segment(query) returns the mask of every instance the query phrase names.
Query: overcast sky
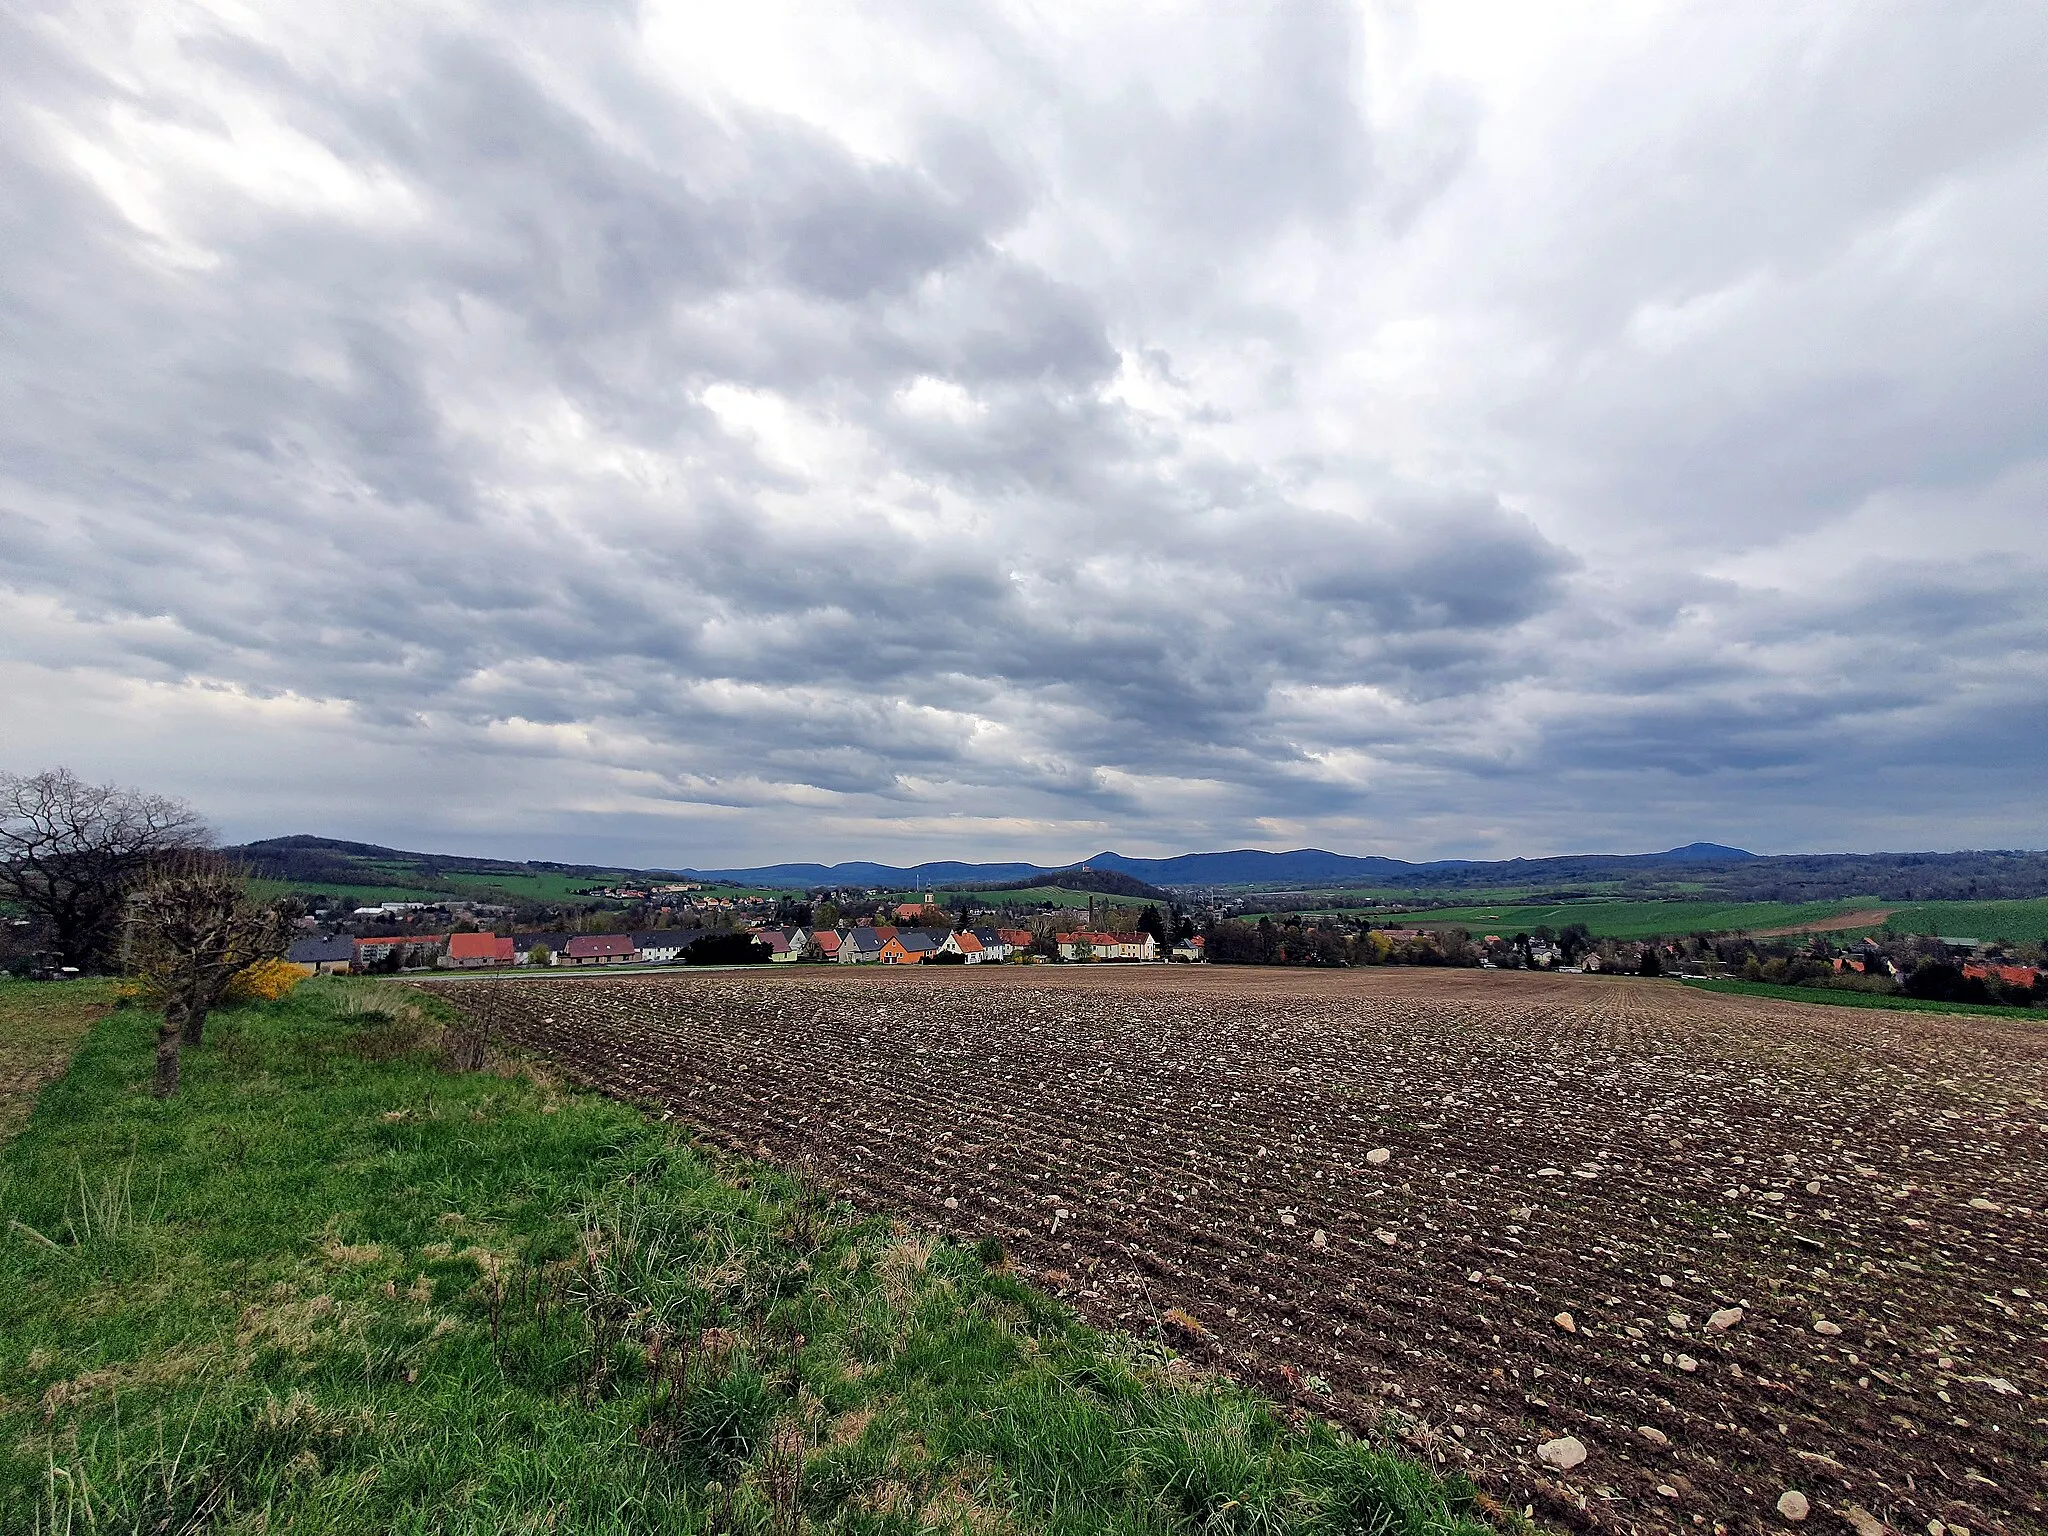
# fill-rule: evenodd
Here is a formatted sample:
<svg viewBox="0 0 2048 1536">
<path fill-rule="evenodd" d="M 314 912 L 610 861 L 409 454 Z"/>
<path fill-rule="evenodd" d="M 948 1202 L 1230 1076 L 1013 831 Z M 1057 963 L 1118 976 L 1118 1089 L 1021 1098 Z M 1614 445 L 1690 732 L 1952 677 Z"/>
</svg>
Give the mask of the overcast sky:
<svg viewBox="0 0 2048 1536">
<path fill-rule="evenodd" d="M 186 795 L 232 838 L 306 831 L 451 851 L 708 867 L 777 858 L 1070 857 L 1254 845 L 1429 856 L 1644 850 L 1705 837 L 1769 851 L 2048 845 L 2048 7 L 978 4 L 23 4 L 0 23 L 0 769 L 54 766 Z"/>
</svg>

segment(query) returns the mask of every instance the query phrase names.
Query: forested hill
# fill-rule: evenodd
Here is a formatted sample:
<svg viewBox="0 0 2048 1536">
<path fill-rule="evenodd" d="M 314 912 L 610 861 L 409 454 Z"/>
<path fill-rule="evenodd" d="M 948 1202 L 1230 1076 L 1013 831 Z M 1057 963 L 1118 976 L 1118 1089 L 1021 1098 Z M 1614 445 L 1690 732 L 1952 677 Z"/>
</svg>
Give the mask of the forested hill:
<svg viewBox="0 0 2048 1536">
<path fill-rule="evenodd" d="M 422 853 L 305 834 L 251 842 L 227 851 L 264 877 L 305 885 L 417 885 L 544 873 L 598 882 L 623 876 L 668 874 L 759 887 L 798 889 L 833 887 L 986 889 L 1048 883 L 1129 895 L 1138 891 L 1112 888 L 1113 879 L 1128 878 L 1149 888 L 1244 887 L 1298 890 L 1373 889 L 1403 892 L 1518 891 L 1562 897 L 1591 892 L 1640 898 L 1682 895 L 1701 899 L 1811 901 L 1865 896 L 1888 901 L 2015 899 L 2048 896 L 2048 851 L 1763 855 L 1705 842 L 1642 855 L 1584 855 L 1493 861 L 1450 860 L 1421 863 L 1308 849 L 1279 853 L 1248 849 L 1148 859 L 1106 852 L 1078 864 L 1040 866 L 1021 862 L 938 861 L 905 867 L 877 863 L 787 864 L 741 869 L 669 871 Z"/>
<path fill-rule="evenodd" d="M 1049 881 L 1077 870 L 1122 872 L 1159 888 L 1246 887 L 1308 890 L 1350 888 L 1412 892 L 1510 890 L 1569 895 L 1592 891 L 1643 898 L 1682 895 L 1706 899 L 1807 901 L 1866 896 L 1895 901 L 2010 899 L 2048 896 L 2048 852 L 2004 851 L 1849 854 L 1758 855 L 1714 844 L 1696 843 L 1658 853 L 1638 855 L 1583 855 L 1492 861 L 1449 860 L 1424 863 L 1305 850 L 1282 853 L 1247 850 L 1146 859 L 1105 852 L 1076 866 L 972 865 L 953 862 L 902 867 L 873 864 L 801 864 L 691 872 L 696 877 L 789 888 L 856 886 L 987 888 Z"/>
</svg>

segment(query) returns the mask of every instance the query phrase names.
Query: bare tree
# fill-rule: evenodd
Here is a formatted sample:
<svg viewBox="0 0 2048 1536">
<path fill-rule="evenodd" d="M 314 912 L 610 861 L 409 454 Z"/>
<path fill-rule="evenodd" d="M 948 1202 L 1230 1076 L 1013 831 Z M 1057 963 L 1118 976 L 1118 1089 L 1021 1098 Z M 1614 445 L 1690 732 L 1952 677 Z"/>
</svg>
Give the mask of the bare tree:
<svg viewBox="0 0 2048 1536">
<path fill-rule="evenodd" d="M 130 970 L 149 983 L 164 1001 L 164 1017 L 158 1032 L 153 1093 L 160 1099 L 177 1091 L 182 1047 L 202 1045 L 207 1014 L 220 1002 L 235 974 L 256 961 L 281 955 L 290 941 L 290 912 L 282 906 L 260 906 L 249 898 L 243 873 L 217 854 L 198 852 L 182 856 L 160 868 L 134 896 L 131 908 Z"/>
<path fill-rule="evenodd" d="M 109 959 L 124 902 L 131 887 L 161 858 L 205 845 L 210 834 L 196 813 L 184 802 L 109 785 L 87 785 L 66 768 L 26 776 L 0 774 L 0 894 L 48 926 L 53 944 L 66 964 L 88 969 Z"/>
</svg>

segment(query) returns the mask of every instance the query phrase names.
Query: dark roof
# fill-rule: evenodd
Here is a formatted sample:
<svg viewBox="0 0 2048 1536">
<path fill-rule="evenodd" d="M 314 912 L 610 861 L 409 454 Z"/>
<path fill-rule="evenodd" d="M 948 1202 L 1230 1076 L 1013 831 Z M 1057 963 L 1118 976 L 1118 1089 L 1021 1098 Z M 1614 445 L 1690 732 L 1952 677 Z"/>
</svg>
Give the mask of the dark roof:
<svg viewBox="0 0 2048 1536">
<path fill-rule="evenodd" d="M 521 955 L 527 954 L 537 945 L 545 947 L 556 954 L 565 950 L 569 941 L 574 935 L 566 933 L 524 933 L 514 935 L 515 951 Z"/>
<path fill-rule="evenodd" d="M 937 949 L 942 946 L 943 940 L 934 938 L 928 931 L 906 929 L 898 932 L 895 939 L 906 952 L 919 953 Z"/>
<path fill-rule="evenodd" d="M 846 934 L 845 941 L 852 943 L 857 950 L 866 951 L 879 950 L 884 942 L 875 932 L 873 928 L 855 928 Z"/>
<path fill-rule="evenodd" d="M 355 944 L 353 938 L 347 935 L 299 938 L 290 945 L 286 958 L 290 963 L 304 965 L 316 965 L 321 963 L 352 962 L 355 955 Z"/>
<path fill-rule="evenodd" d="M 990 928 L 972 930 L 977 940 L 984 946 L 997 946 L 1004 943 L 997 930 Z"/>
<path fill-rule="evenodd" d="M 635 949 L 682 949 L 704 934 L 705 930 L 692 928 L 643 931 L 631 935 Z"/>
</svg>

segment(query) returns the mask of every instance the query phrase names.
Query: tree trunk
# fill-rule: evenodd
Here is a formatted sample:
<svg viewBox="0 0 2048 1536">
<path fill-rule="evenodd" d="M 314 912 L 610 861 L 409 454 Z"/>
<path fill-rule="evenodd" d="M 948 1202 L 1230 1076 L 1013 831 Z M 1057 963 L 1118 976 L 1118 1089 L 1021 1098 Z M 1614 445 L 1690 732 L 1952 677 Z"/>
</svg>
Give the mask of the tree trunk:
<svg viewBox="0 0 2048 1536">
<path fill-rule="evenodd" d="M 157 1034 L 156 1060 L 152 1091 L 155 1098 L 166 1099 L 176 1094 L 179 1084 L 181 1039 L 184 1009 L 177 1001 L 167 1003 Z"/>
<path fill-rule="evenodd" d="M 208 1010 L 199 1006 L 188 1006 L 183 1011 L 183 1020 L 181 1034 L 183 1046 L 196 1048 L 203 1045 L 203 1036 Z"/>
</svg>

